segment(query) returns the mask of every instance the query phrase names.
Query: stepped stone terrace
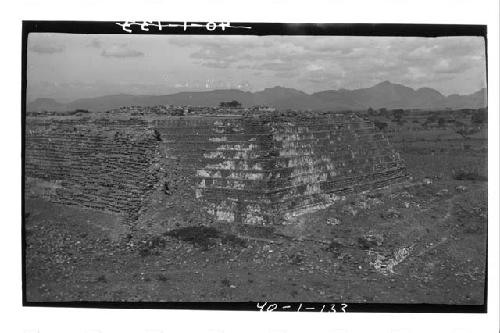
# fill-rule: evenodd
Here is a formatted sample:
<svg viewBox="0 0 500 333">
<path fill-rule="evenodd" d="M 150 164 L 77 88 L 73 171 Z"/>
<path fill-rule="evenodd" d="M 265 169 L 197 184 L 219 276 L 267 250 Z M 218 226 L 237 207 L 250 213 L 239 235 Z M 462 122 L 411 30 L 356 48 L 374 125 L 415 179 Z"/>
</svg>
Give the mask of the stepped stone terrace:
<svg viewBox="0 0 500 333">
<path fill-rule="evenodd" d="M 28 185 L 34 182 L 45 185 L 42 195 L 50 201 L 136 216 L 151 199 L 153 194 L 166 190 L 172 168 L 182 171 L 182 184 L 193 202 L 200 205 L 215 221 L 233 224 L 268 225 L 286 222 L 291 217 L 316 209 L 326 208 L 350 194 L 373 190 L 405 182 L 406 168 L 399 155 L 380 131 L 370 122 L 352 113 L 273 112 L 217 115 L 209 114 L 168 115 L 135 110 L 128 112 L 60 116 L 28 116 L 26 121 L 25 170 Z"/>
</svg>

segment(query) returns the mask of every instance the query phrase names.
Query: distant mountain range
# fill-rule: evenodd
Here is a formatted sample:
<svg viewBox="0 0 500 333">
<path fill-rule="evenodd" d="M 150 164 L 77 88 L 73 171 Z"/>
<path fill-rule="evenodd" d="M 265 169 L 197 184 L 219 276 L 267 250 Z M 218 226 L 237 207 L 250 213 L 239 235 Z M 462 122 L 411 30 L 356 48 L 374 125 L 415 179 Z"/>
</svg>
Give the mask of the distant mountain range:
<svg viewBox="0 0 500 333">
<path fill-rule="evenodd" d="M 470 95 L 453 95 L 445 96 L 436 90 L 429 88 L 412 89 L 403 85 L 384 81 L 372 87 L 352 90 L 328 90 L 310 94 L 295 89 L 279 87 L 269 88 L 253 93 L 235 89 L 194 92 L 184 92 L 167 95 L 109 95 L 100 97 L 80 99 L 64 104 L 49 98 L 39 98 L 27 104 L 27 111 L 71 111 L 77 109 L 85 109 L 93 111 L 102 111 L 125 106 L 139 105 L 143 106 L 166 105 L 218 106 L 220 102 L 237 100 L 245 107 L 256 105 L 265 105 L 272 106 L 278 109 L 325 110 L 361 110 L 371 108 L 377 109 L 381 108 L 426 109 L 439 109 L 448 108 L 453 109 L 485 107 L 487 102 L 486 97 L 486 90 L 482 89 Z"/>
</svg>

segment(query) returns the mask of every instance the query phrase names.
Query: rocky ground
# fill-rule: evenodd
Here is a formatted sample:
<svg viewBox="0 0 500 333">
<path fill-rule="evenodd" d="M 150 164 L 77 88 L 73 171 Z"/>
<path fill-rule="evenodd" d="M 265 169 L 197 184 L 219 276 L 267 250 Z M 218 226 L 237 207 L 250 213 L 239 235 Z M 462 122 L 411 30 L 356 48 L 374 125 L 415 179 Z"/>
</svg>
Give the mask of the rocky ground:
<svg viewBox="0 0 500 333">
<path fill-rule="evenodd" d="M 479 149 L 458 152 L 448 149 L 442 141 L 440 150 L 416 149 L 406 142 L 404 146 L 398 147 L 407 163 L 411 178 L 406 187 L 383 192 L 359 195 L 322 211 L 298 217 L 292 225 L 262 234 L 245 235 L 195 224 L 187 228 L 177 227 L 166 233 L 145 236 L 125 227 L 122 222 L 124 217 L 91 210 L 54 204 L 35 198 L 26 199 L 25 227 L 26 243 L 26 289 L 28 301 L 240 301 L 412 303 L 459 304 L 483 304 L 486 256 L 487 204 L 486 151 Z"/>
</svg>

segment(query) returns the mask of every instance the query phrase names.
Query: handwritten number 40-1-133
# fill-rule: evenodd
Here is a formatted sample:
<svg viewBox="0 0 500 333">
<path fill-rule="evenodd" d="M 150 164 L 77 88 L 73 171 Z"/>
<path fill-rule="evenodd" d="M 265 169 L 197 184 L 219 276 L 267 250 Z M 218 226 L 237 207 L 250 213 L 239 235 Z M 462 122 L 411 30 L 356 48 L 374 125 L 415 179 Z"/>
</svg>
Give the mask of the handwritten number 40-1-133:
<svg viewBox="0 0 500 333">
<path fill-rule="evenodd" d="M 123 22 L 117 22 L 116 24 L 120 26 L 125 32 L 132 33 L 134 27 L 139 27 L 141 31 L 150 31 L 149 28 L 155 28 L 159 31 L 162 31 L 163 29 L 176 28 L 181 28 L 185 31 L 191 28 L 200 28 L 205 29 L 209 31 L 214 31 L 219 28 L 220 30 L 224 31 L 227 29 L 251 29 L 251 27 L 245 26 L 241 26 L 233 25 L 229 22 L 209 22 L 201 24 L 201 23 L 184 22 L 182 23 L 172 23 L 157 21 L 127 21 Z"/>
<path fill-rule="evenodd" d="M 262 304 L 257 302 L 257 307 L 261 312 L 265 311 L 267 312 L 271 312 L 279 309 L 293 311 L 293 310 L 298 311 L 296 312 L 302 311 L 333 312 L 331 313 L 342 312 L 346 314 L 347 304 L 343 304 L 337 305 L 337 309 L 335 304 L 324 304 L 320 306 L 310 307 L 303 306 L 301 302 L 296 309 L 293 309 L 291 305 L 282 305 L 280 306 L 276 303 L 270 303 L 266 302 Z"/>
</svg>

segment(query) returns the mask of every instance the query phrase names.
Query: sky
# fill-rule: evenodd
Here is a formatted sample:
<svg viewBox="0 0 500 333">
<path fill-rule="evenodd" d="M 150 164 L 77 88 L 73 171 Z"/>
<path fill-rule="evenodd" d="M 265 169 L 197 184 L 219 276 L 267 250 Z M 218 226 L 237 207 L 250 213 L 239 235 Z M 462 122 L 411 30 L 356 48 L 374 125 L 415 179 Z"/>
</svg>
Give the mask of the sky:
<svg viewBox="0 0 500 333">
<path fill-rule="evenodd" d="M 31 101 L 37 98 L 53 98 L 61 102 L 68 102 L 80 98 L 94 97 L 111 94 L 168 94 L 181 91 L 192 91 L 234 88 L 249 91 L 257 91 L 277 86 L 299 89 L 307 93 L 335 89 L 353 89 L 369 87 L 386 80 L 414 88 L 427 87 L 433 88 L 445 95 L 456 94 L 470 94 L 486 86 L 486 68 L 484 40 L 480 37 L 443 37 L 433 38 L 411 37 L 287 36 L 127 35 L 100 35 L 45 33 L 30 33 L 28 37 L 27 80 L 27 100 Z"/>
</svg>

